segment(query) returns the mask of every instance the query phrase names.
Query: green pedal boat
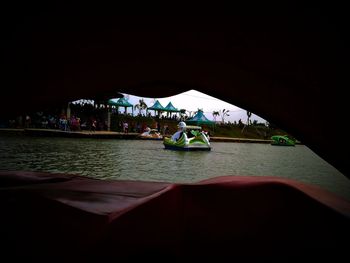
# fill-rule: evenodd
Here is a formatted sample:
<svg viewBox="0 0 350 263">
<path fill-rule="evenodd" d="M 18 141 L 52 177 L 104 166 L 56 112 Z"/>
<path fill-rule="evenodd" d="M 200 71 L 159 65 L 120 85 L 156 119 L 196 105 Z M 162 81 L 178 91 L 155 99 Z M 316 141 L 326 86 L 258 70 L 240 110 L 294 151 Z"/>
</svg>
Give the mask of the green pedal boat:
<svg viewBox="0 0 350 263">
<path fill-rule="evenodd" d="M 282 146 L 295 146 L 295 142 L 296 143 L 294 139 L 290 138 L 286 135 L 276 135 L 271 137 L 272 140 L 271 145 Z"/>
<path fill-rule="evenodd" d="M 205 132 L 201 130 L 201 127 L 197 126 L 187 126 L 185 132 L 184 130 L 178 140 L 172 140 L 174 139 L 168 137 L 164 137 L 163 143 L 165 147 L 165 149 L 177 150 L 188 151 L 196 151 L 200 150 L 209 151 L 211 150 L 209 139 L 209 137 Z"/>
</svg>

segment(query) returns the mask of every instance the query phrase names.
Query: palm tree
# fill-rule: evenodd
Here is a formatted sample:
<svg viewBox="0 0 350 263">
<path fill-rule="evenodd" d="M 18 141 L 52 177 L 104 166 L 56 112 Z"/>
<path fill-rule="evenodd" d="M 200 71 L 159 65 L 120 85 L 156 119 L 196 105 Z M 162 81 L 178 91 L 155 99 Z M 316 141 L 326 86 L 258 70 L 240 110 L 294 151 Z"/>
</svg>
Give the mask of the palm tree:
<svg viewBox="0 0 350 263">
<path fill-rule="evenodd" d="M 215 123 L 216 121 L 216 117 L 219 116 L 220 116 L 220 112 L 218 111 L 213 111 L 212 113 Z"/>
<path fill-rule="evenodd" d="M 226 117 L 231 115 L 228 114 L 229 110 L 223 109 L 224 110 L 220 111 L 222 120 L 222 123 L 224 123 Z"/>
<path fill-rule="evenodd" d="M 185 118 L 186 110 L 184 109 L 180 109 L 180 118 L 182 121 L 186 119 Z"/>
<path fill-rule="evenodd" d="M 188 114 L 188 118 L 190 118 L 194 115 L 191 115 L 195 112 L 193 111 L 186 110 L 186 111 Z"/>
<path fill-rule="evenodd" d="M 247 111 L 247 118 L 248 116 L 247 120 L 247 124 L 248 126 L 250 122 L 250 118 L 252 114 L 250 111 Z"/>
<path fill-rule="evenodd" d="M 143 110 L 146 110 L 148 106 L 147 105 L 144 101 L 144 99 L 140 99 L 138 105 L 137 103 L 134 107 L 134 109 L 138 109 L 140 116 L 143 112 Z"/>
<path fill-rule="evenodd" d="M 243 133 L 245 129 L 245 127 L 248 127 L 249 126 L 250 118 L 252 114 L 250 111 L 247 111 L 247 122 L 244 126 L 241 132 Z"/>
</svg>

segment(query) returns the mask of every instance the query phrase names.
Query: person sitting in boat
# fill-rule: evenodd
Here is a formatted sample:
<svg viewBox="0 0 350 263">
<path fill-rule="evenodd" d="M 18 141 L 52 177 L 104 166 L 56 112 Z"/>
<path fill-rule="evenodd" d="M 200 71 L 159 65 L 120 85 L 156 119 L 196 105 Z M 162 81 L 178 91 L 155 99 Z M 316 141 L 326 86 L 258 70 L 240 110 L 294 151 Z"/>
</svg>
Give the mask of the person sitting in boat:
<svg viewBox="0 0 350 263">
<path fill-rule="evenodd" d="M 207 137 L 208 141 L 210 141 L 210 131 L 209 130 L 207 131 L 203 131 L 205 136 Z"/>
<path fill-rule="evenodd" d="M 151 128 L 147 127 L 146 127 L 144 131 L 141 135 L 144 136 L 149 135 L 151 131 Z"/>
<path fill-rule="evenodd" d="M 172 135 L 171 139 L 174 141 L 177 141 L 182 135 L 184 131 L 185 133 L 186 127 L 186 123 L 184 122 L 179 122 L 178 126 L 177 124 L 178 128 L 178 131 Z"/>
</svg>

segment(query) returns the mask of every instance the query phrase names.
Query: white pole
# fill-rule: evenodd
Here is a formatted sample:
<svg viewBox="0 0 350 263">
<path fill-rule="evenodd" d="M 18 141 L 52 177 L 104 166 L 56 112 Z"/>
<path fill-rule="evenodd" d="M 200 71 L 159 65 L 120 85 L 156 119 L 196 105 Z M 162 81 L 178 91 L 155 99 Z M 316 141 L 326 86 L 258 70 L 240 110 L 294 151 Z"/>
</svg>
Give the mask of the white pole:
<svg viewBox="0 0 350 263">
<path fill-rule="evenodd" d="M 67 114 L 67 120 L 70 119 L 71 114 L 70 103 L 70 101 L 67 106 L 67 111 L 66 116 Z"/>
<path fill-rule="evenodd" d="M 110 108 L 108 108 L 107 117 L 107 124 L 108 128 L 107 126 L 108 131 L 110 131 L 111 115 L 111 111 Z"/>
</svg>

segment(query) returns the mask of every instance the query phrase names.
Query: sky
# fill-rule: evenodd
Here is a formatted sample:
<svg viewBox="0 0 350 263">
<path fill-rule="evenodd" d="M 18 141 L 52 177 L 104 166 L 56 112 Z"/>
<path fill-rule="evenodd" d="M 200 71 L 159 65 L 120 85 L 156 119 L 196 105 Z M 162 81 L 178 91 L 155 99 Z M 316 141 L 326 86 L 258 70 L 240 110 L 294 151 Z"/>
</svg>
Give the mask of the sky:
<svg viewBox="0 0 350 263">
<path fill-rule="evenodd" d="M 216 98 L 195 90 L 191 90 L 174 96 L 162 98 L 155 98 L 140 97 L 128 94 L 123 94 L 128 100 L 132 105 L 138 104 L 140 99 L 144 99 L 144 100 L 148 107 L 151 107 L 157 99 L 165 107 L 171 101 L 174 107 L 178 109 L 185 109 L 193 112 L 202 109 L 205 115 L 209 120 L 213 120 L 212 111 L 219 111 L 224 109 L 229 110 L 229 116 L 225 117 L 225 122 L 229 121 L 232 122 L 237 121 L 237 123 L 240 118 L 244 124 L 245 122 L 246 124 L 247 116 L 246 110 L 243 109 Z M 256 121 L 265 123 L 267 121 L 262 118 L 258 116 L 253 113 L 251 117 L 251 121 L 258 120 Z M 218 121 L 222 121 L 220 116 L 215 119 Z M 130 107 L 127 112 L 131 112 Z M 152 116 L 155 111 L 151 111 Z M 137 110 L 134 110 L 134 113 L 137 113 Z M 124 108 L 119 111 L 123 112 Z M 112 100 L 116 101 L 119 99 L 114 99 Z"/>
</svg>

